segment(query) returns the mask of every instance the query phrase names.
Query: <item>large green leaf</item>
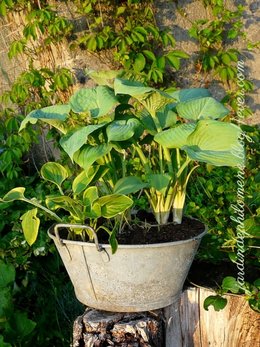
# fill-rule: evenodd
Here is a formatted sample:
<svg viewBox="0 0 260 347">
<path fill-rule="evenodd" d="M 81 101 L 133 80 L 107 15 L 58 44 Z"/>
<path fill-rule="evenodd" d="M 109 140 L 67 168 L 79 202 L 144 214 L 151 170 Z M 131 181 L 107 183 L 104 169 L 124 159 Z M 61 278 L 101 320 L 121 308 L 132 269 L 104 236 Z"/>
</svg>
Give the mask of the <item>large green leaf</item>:
<svg viewBox="0 0 260 347">
<path fill-rule="evenodd" d="M 119 194 L 126 194 L 126 195 L 135 193 L 139 191 L 147 186 L 147 183 L 145 183 L 138 177 L 132 176 L 128 176 L 118 180 L 114 187 L 114 193 Z"/>
<path fill-rule="evenodd" d="M 213 98 L 211 97 L 203 97 L 205 98 L 200 98 L 186 101 L 179 103 L 176 107 L 179 116 L 185 119 L 193 120 L 206 119 L 217 119 L 222 118 L 228 114 L 229 110 L 222 104 Z"/>
<path fill-rule="evenodd" d="M 23 187 L 18 187 L 11 190 L 5 195 L 1 201 L 6 202 L 12 202 L 16 200 L 21 200 L 25 199 L 24 192 L 25 192 L 25 188 Z"/>
<path fill-rule="evenodd" d="M 129 118 L 131 119 L 113 121 L 113 122 L 109 124 L 106 130 L 109 143 L 111 141 L 125 141 L 131 138 L 135 135 L 135 132 L 139 130 L 140 127 L 142 127 L 138 119 L 134 118 Z"/>
<path fill-rule="evenodd" d="M 195 131 L 187 138 L 187 144 L 183 148 L 191 159 L 208 163 L 217 166 L 235 166 L 244 164 L 244 151 L 239 141 L 239 137 L 241 133 L 241 129 L 237 126 L 233 124 L 212 120 L 203 120 L 198 122 Z"/>
<path fill-rule="evenodd" d="M 153 188 L 164 195 L 167 190 L 168 187 L 170 182 L 171 182 L 171 176 L 167 174 L 152 174 L 147 176 L 147 179 L 150 187 Z"/>
<path fill-rule="evenodd" d="M 69 174 L 66 168 L 60 164 L 55 162 L 48 162 L 44 164 L 41 169 L 41 176 L 46 180 L 51 182 L 55 184 L 59 187 L 61 187 L 62 182 L 69 176 Z"/>
<path fill-rule="evenodd" d="M 101 85 L 108 85 L 112 87 L 113 85 L 114 79 L 119 76 L 122 75 L 123 71 L 123 70 L 101 70 L 97 71 L 90 71 L 88 74 L 88 76 L 98 84 Z"/>
<path fill-rule="evenodd" d="M 46 206 L 51 210 L 63 209 L 67 211 L 74 217 L 76 222 L 82 220 L 82 207 L 78 201 L 66 196 L 48 196 L 46 199 Z"/>
<path fill-rule="evenodd" d="M 73 111 L 77 113 L 89 111 L 96 112 L 98 112 L 97 97 L 97 95 L 96 88 L 82 88 L 78 90 L 71 96 L 70 100 L 70 104 Z"/>
<path fill-rule="evenodd" d="M 99 198 L 97 186 L 93 186 L 86 189 L 83 194 L 83 204 L 86 206 L 92 206 L 93 203 Z"/>
<path fill-rule="evenodd" d="M 73 111 L 77 113 L 84 112 L 90 112 L 91 116 L 95 118 L 103 116 L 109 112 L 115 105 L 118 101 L 112 89 L 106 86 L 98 86 L 94 88 L 83 88 L 78 90 L 70 99 L 70 104 Z"/>
<path fill-rule="evenodd" d="M 157 112 L 156 115 L 158 119 L 162 129 L 168 128 L 173 126 L 176 124 L 177 118 L 177 114 L 171 110 L 171 109 L 168 104 L 166 106 Z"/>
<path fill-rule="evenodd" d="M 164 107 L 169 104 L 172 104 L 173 100 L 169 95 L 160 91 L 154 91 L 152 92 L 147 94 L 143 96 L 137 97 L 139 96 L 135 96 L 139 101 L 148 111 L 155 119 L 156 117 L 156 112 L 160 110 Z"/>
<path fill-rule="evenodd" d="M 171 96 L 167 94 L 156 89 L 144 86 L 142 83 L 136 81 L 132 81 L 120 79 L 115 79 L 114 85 L 115 93 L 118 94 L 126 94 L 131 96 L 137 99 L 147 110 L 153 117 L 156 117 L 156 112 L 166 105 L 171 103 L 174 101 Z"/>
<path fill-rule="evenodd" d="M 112 148 L 112 146 L 107 144 L 103 144 L 96 146 L 92 146 L 86 145 L 80 150 L 75 153 L 74 158 L 75 162 L 79 165 L 86 170 L 87 170 L 91 167 L 93 163 L 105 156 L 105 155 L 109 153 Z"/>
<path fill-rule="evenodd" d="M 143 111 L 138 114 L 138 116 L 144 128 L 149 134 L 154 135 L 158 132 L 157 131 L 154 121 L 153 117 L 152 117 L 148 111 L 144 109 Z"/>
<path fill-rule="evenodd" d="M 190 89 L 182 89 L 172 92 L 167 93 L 174 98 L 176 102 L 183 102 L 194 99 L 206 97 L 212 96 L 211 95 L 208 89 L 202 88 L 192 88 Z"/>
<path fill-rule="evenodd" d="M 119 78 L 116 78 L 114 82 L 114 86 L 115 94 L 126 94 L 132 96 L 139 96 L 150 92 L 154 90 L 153 88 L 144 86 L 141 82 L 135 81 L 131 81 Z"/>
<path fill-rule="evenodd" d="M 36 241 L 38 234 L 40 222 L 39 218 L 37 216 L 38 209 L 36 208 L 26 212 L 26 213 L 21 216 L 23 233 L 24 233 L 24 236 L 27 242 L 30 246 Z"/>
<path fill-rule="evenodd" d="M 63 133 L 66 133 L 66 130 L 63 124 L 63 123 L 67 118 L 69 114 L 70 110 L 70 105 L 64 104 L 66 105 L 56 105 L 50 106 L 37 110 L 35 110 L 29 113 L 26 118 L 22 121 L 19 131 L 23 130 L 26 126 L 29 123 L 34 124 L 39 120 L 40 120 L 55 127 Z"/>
<path fill-rule="evenodd" d="M 14 266 L 10 263 L 6 263 L 2 260 L 0 260 L 0 288 L 4 288 L 13 283 L 15 279 L 15 270 Z"/>
<path fill-rule="evenodd" d="M 183 124 L 176 127 L 161 132 L 155 135 L 154 140 L 163 146 L 169 148 L 180 148 L 186 145 L 188 136 L 193 132 L 196 127 L 196 123 L 186 123 L 188 124 Z"/>
<path fill-rule="evenodd" d="M 94 178 L 98 171 L 100 166 L 91 166 L 88 171 L 83 170 L 74 180 L 72 184 L 72 189 L 74 194 L 79 194 L 86 189 L 91 182 Z"/>
<path fill-rule="evenodd" d="M 107 195 L 99 198 L 93 205 L 93 209 L 97 203 L 101 208 L 101 215 L 106 218 L 112 218 L 123 212 L 132 206 L 133 202 L 130 198 L 124 195 L 116 194 L 110 194 L 112 195 Z"/>
<path fill-rule="evenodd" d="M 65 136 L 60 140 L 60 144 L 65 151 L 70 157 L 73 162 L 73 156 L 75 153 L 77 151 L 87 142 L 88 138 L 88 136 L 98 129 L 107 124 L 105 123 L 100 123 L 102 124 L 93 125 L 89 125 L 71 133 Z"/>
</svg>

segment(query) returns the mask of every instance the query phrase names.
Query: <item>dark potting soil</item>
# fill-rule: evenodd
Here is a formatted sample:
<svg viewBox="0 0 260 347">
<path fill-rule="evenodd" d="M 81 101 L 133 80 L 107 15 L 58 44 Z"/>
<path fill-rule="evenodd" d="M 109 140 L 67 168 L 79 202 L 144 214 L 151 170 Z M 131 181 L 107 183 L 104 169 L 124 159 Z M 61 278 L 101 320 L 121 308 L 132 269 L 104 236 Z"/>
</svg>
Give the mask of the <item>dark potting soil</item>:
<svg viewBox="0 0 260 347">
<path fill-rule="evenodd" d="M 132 245 L 137 244 L 148 244 L 170 242 L 184 240 L 192 238 L 197 236 L 204 231 L 205 227 L 202 223 L 196 220 L 187 218 L 183 218 L 182 224 L 175 224 L 171 223 L 164 225 L 159 226 L 155 224 L 150 224 L 146 223 L 129 225 L 124 228 L 123 232 L 116 236 L 119 244 L 128 244 Z"/>
<path fill-rule="evenodd" d="M 137 219 L 129 224 L 125 224 L 123 229 L 116 237 L 119 244 L 128 245 L 135 245 L 161 243 L 185 240 L 195 237 L 202 233 L 205 229 L 204 224 L 197 220 L 192 218 L 184 217 L 181 224 L 168 223 L 168 224 L 159 226 L 156 222 L 152 214 L 146 212 L 142 212 L 137 214 Z M 98 232 L 98 238 L 100 243 L 108 243 L 107 233 Z"/>
<path fill-rule="evenodd" d="M 125 224 L 121 232 L 115 235 L 119 245 L 136 245 L 149 244 L 162 243 L 186 240 L 196 237 L 205 230 L 205 225 L 199 221 L 195 219 L 187 217 L 184 217 L 181 224 L 170 223 L 163 225 L 158 225 L 153 215 L 144 211 L 137 214 L 135 219 L 130 222 Z M 107 232 L 100 228 L 97 234 L 99 244 L 109 244 L 109 236 Z M 67 239 L 68 235 L 68 230 L 64 228 L 59 230 L 59 234 L 62 239 Z M 75 235 L 74 241 L 83 241 L 80 235 Z M 100 219 L 98 226 L 101 226 L 104 221 Z M 88 221 L 86 219 L 86 225 L 88 225 Z"/>
</svg>

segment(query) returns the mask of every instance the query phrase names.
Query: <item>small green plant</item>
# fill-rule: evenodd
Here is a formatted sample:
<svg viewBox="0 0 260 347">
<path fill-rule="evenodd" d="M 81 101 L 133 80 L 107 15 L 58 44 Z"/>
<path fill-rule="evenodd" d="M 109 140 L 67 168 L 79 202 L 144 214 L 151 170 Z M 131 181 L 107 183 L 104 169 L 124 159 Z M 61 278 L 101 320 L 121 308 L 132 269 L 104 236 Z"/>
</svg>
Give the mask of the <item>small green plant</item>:
<svg viewBox="0 0 260 347">
<path fill-rule="evenodd" d="M 235 81 L 237 72 L 236 67 L 236 63 L 238 60 L 239 52 L 235 49 L 227 48 L 226 46 L 227 40 L 232 40 L 246 36 L 242 30 L 243 24 L 241 19 L 244 9 L 241 5 L 238 5 L 236 10 L 232 11 L 226 8 L 226 6 L 222 0 L 210 0 L 208 1 L 203 1 L 204 5 L 211 10 L 214 17 L 212 20 L 205 19 L 201 19 L 194 22 L 189 32 L 191 37 L 197 39 L 200 45 L 200 55 L 197 64 L 197 68 L 200 72 L 201 70 L 206 74 L 212 72 L 218 75 L 223 80 L 221 81 L 230 83 Z"/>
<path fill-rule="evenodd" d="M 35 130 L 31 128 L 23 132 L 23 134 L 18 134 L 19 127 L 23 118 L 23 114 L 29 112 L 33 109 L 46 106 L 53 100 L 64 100 L 73 81 L 71 73 L 66 69 L 62 68 L 55 71 L 45 68 L 39 70 L 31 68 L 30 70 L 22 73 L 12 86 L 10 91 L 4 92 L 0 99 L 4 107 L 0 112 L 0 173 L 2 177 L 6 177 L 11 180 L 18 177 L 22 171 L 24 166 L 26 166 L 25 162 L 32 144 L 38 142 L 39 133 Z"/>
<path fill-rule="evenodd" d="M 61 99 L 64 100 L 64 94 L 69 91 L 69 87 L 73 84 L 73 77 L 71 72 L 65 68 L 58 68 L 54 71 L 46 68 L 36 69 L 32 67 L 21 74 L 13 84 L 10 90 L 3 93 L 0 100 L 6 105 L 12 103 L 18 106 L 20 113 L 24 112 L 27 113 L 36 108 L 47 106 L 52 101 Z"/>
<path fill-rule="evenodd" d="M 206 298 L 204 302 L 204 309 L 208 310 L 209 306 L 213 306 L 215 311 L 220 311 L 218 310 L 224 309 L 227 303 L 227 299 L 223 296 L 230 292 L 234 294 L 244 294 L 251 308 L 256 311 L 260 313 L 260 307 L 259 303 L 260 295 L 260 279 L 255 280 L 252 284 L 246 282 L 242 288 L 241 288 L 235 278 L 230 276 L 224 278 L 220 287 L 217 291 L 217 295 L 212 295 Z"/>
<path fill-rule="evenodd" d="M 71 33 L 72 25 L 67 19 L 62 16 L 52 7 L 48 5 L 48 2 L 43 2 L 42 5 L 38 2 L 24 1 L 23 0 L 18 2 L 20 6 L 17 7 L 17 3 L 11 0 L 2 0 L 0 3 L 0 15 L 5 16 L 8 11 L 17 11 L 25 13 L 25 17 L 26 23 L 24 27 L 21 39 L 13 41 L 10 46 L 8 56 L 12 58 L 22 53 L 27 55 L 30 58 L 36 59 L 41 54 L 52 44 L 57 43 L 67 37 Z"/>
</svg>

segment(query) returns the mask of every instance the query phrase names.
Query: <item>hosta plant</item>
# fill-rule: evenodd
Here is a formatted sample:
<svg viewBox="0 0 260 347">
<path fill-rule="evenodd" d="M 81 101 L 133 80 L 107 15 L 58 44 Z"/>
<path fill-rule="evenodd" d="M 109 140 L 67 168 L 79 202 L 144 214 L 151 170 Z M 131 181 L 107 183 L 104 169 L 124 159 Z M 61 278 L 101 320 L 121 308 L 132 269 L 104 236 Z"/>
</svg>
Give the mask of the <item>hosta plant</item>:
<svg viewBox="0 0 260 347">
<path fill-rule="evenodd" d="M 57 186 L 56 193 L 48 197 L 44 206 L 35 199 L 27 199 L 24 195 L 24 187 L 14 188 L 3 197 L 2 201 L 22 200 L 35 206 L 22 217 L 22 224 L 26 239 L 32 244 L 36 238 L 39 222 L 37 215 L 39 208 L 57 222 L 65 221 L 79 223 L 89 223 L 95 228 L 101 227 L 109 232 L 111 244 L 115 250 L 115 234 L 122 229 L 123 222 L 131 218 L 130 207 L 134 207 L 132 198 L 136 195 L 134 201 L 144 195 L 159 225 L 165 224 L 171 221 L 181 224 L 187 184 L 190 176 L 200 162 L 215 166 L 232 166 L 243 165 L 243 150 L 239 140 L 242 135 L 239 127 L 226 121 L 229 110 L 211 96 L 207 89 L 188 89 L 166 92 L 145 86 L 138 82 L 116 78 L 112 87 L 107 85 L 100 85 L 93 88 L 84 88 L 76 91 L 67 104 L 50 106 L 31 112 L 22 123 L 20 132 L 30 123 L 43 122 L 48 124 L 59 132 L 59 144 L 71 160 L 67 166 L 52 162 L 44 165 L 41 171 L 42 178 Z M 58 208 L 67 211 L 60 216 L 56 215 Z M 110 221 L 110 225 L 100 223 L 102 217 Z"/>
</svg>

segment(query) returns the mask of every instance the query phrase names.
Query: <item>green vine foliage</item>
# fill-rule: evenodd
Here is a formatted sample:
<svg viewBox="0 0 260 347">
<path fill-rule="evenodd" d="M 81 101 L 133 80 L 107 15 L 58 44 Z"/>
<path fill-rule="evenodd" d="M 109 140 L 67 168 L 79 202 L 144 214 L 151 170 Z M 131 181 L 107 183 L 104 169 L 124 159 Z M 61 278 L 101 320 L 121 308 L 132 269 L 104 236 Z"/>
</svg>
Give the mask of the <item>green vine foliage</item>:
<svg viewBox="0 0 260 347">
<path fill-rule="evenodd" d="M 240 52 L 234 48 L 229 48 L 231 42 L 240 39 L 246 40 L 246 35 L 243 29 L 243 23 L 242 18 L 245 8 L 241 5 L 236 6 L 236 10 L 230 10 L 227 6 L 224 0 L 203 0 L 203 4 L 210 12 L 213 19 L 200 19 L 195 21 L 189 31 L 190 37 L 198 41 L 199 45 L 199 55 L 196 64 L 196 68 L 197 72 L 203 74 L 206 80 L 206 84 L 210 84 L 216 75 L 222 82 L 227 94 L 221 102 L 229 104 L 232 110 L 237 111 L 236 100 L 240 91 L 237 85 L 237 63 L 241 56 Z M 252 82 L 245 79 L 243 87 L 245 93 L 253 92 L 254 86 Z M 245 118 L 252 115 L 252 111 L 248 106 L 244 113 Z M 248 42 L 248 48 L 253 49 L 259 45 Z"/>
<path fill-rule="evenodd" d="M 101 0 L 89 0 L 81 1 L 75 0 L 71 2 L 76 7 L 76 13 L 80 15 L 83 28 L 78 32 L 76 20 L 74 24 L 58 13 L 54 6 L 49 6 L 48 1 L 42 2 L 38 1 L 32 2 L 19 0 L 19 10 L 26 12 L 26 22 L 21 39 L 12 43 L 9 50 L 9 57 L 12 58 L 21 53 L 27 54 L 31 59 L 35 59 L 52 43 L 56 43 L 64 39 L 68 40 L 70 49 L 80 48 L 99 55 L 114 67 L 123 68 L 128 75 L 145 82 L 158 84 L 162 83 L 169 72 L 179 70 L 181 63 L 181 59 L 186 59 L 190 56 L 183 51 L 174 49 L 175 39 L 168 29 L 160 30 L 156 22 L 153 1 L 149 0 L 144 1 L 132 0 L 124 2 Z M 9 11 L 16 11 L 16 1 L 10 0 L 1 0 L 0 5 L 0 14 L 5 15 Z"/>
<path fill-rule="evenodd" d="M 43 53 L 50 44 L 55 44 L 61 41 L 69 35 L 72 29 L 72 26 L 67 19 L 62 16 L 53 8 L 49 6 L 47 1 L 35 1 L 33 2 L 25 0 L 20 0 L 16 1 L 10 0 L 2 0 L 0 3 L 0 15 L 5 16 L 10 11 L 15 11 L 25 13 L 25 19 L 26 23 L 24 27 L 21 39 L 13 41 L 10 47 L 8 57 L 12 58 L 19 54 L 24 53 L 30 58 L 34 57 L 35 58 L 41 53 Z"/>
<path fill-rule="evenodd" d="M 165 30 L 160 30 L 156 23 L 154 14 L 153 1 L 127 1 L 119 4 L 118 1 L 101 1 L 92 0 L 88 1 L 76 1 L 78 12 L 86 17 L 86 29 L 78 35 L 77 39 L 71 44 L 71 49 L 79 46 L 93 52 L 103 52 L 109 49 L 111 54 L 110 62 L 116 62 L 134 77 L 147 82 L 162 83 L 168 66 L 178 71 L 180 67 L 180 59 L 189 57 L 185 52 L 173 49 L 175 45 L 175 39 L 169 31 Z"/>
<path fill-rule="evenodd" d="M 189 32 L 191 37 L 197 39 L 200 45 L 200 56 L 198 62 L 198 69 L 202 69 L 203 72 L 207 73 L 214 70 L 225 83 L 235 79 L 237 70 L 236 67 L 236 63 L 238 60 L 239 52 L 235 49 L 227 49 L 225 42 L 239 38 L 246 38 L 243 29 L 242 16 L 244 9 L 241 5 L 238 5 L 236 10 L 232 11 L 227 8 L 223 0 L 204 0 L 203 2 L 206 7 L 212 11 L 213 18 L 212 20 L 202 19 L 195 21 Z"/>
<path fill-rule="evenodd" d="M 73 78 L 71 72 L 64 68 L 53 71 L 47 68 L 37 69 L 31 69 L 22 73 L 12 86 L 10 91 L 4 93 L 0 98 L 2 105 L 7 106 L 0 111 L 0 176 L 5 177 L 11 180 L 19 177 L 25 164 L 25 157 L 32 145 L 38 142 L 39 131 L 35 129 L 31 129 L 27 130 L 21 135 L 18 131 L 20 124 L 23 119 L 25 114 L 36 108 L 47 106 L 51 103 L 61 100 L 66 97 L 66 93 L 69 93 L 69 89 L 73 82 Z"/>
<path fill-rule="evenodd" d="M 228 47 L 231 41 L 239 39 L 246 39 L 246 36 L 243 30 L 242 16 L 244 12 L 244 8 L 242 5 L 238 5 L 234 11 L 227 8 L 227 6 L 223 0 L 203 0 L 203 5 L 212 12 L 213 20 L 201 19 L 194 22 L 192 27 L 189 32 L 191 37 L 196 39 L 199 43 L 200 47 L 200 54 L 197 63 L 197 68 L 205 73 L 213 72 L 213 74 L 217 74 L 224 83 L 233 84 L 235 83 L 237 71 L 236 64 L 239 58 L 239 51 Z M 252 86 L 248 80 L 248 91 L 252 91 Z"/>
</svg>

